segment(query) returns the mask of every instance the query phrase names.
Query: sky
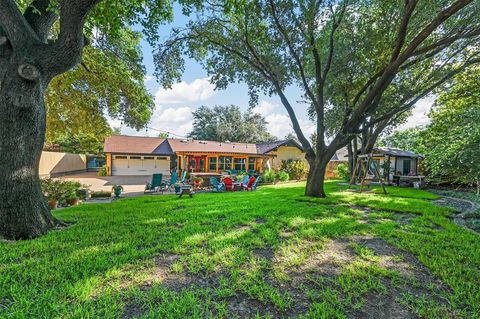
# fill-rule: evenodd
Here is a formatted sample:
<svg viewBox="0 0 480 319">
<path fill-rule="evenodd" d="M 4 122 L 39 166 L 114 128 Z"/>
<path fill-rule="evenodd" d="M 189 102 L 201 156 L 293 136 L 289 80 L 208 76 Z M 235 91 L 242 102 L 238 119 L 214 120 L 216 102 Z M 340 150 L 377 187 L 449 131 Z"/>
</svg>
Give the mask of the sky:
<svg viewBox="0 0 480 319">
<path fill-rule="evenodd" d="M 186 59 L 185 72 L 180 83 L 174 84 L 170 90 L 163 89 L 156 81 L 154 76 L 153 49 L 143 40 L 141 44 L 144 57 L 144 62 L 147 72 L 145 79 L 146 86 L 155 99 L 155 110 L 147 129 L 137 131 L 122 124 L 120 120 L 109 120 L 111 127 L 121 127 L 121 133 L 127 135 L 150 136 L 158 136 L 160 130 L 169 132 L 171 137 L 184 138 L 192 129 L 193 120 L 192 111 L 202 105 L 210 106 L 235 104 L 244 111 L 248 111 L 248 93 L 247 86 L 243 83 L 230 84 L 226 90 L 215 90 L 214 85 L 210 84 L 207 72 L 195 61 L 191 59 Z M 278 97 L 274 96 L 260 96 L 259 103 L 252 111 L 263 115 L 267 122 L 267 130 L 273 135 L 281 139 L 293 131 L 290 120 Z M 292 87 L 286 90 L 286 94 L 293 106 L 305 135 L 310 136 L 315 130 L 315 124 L 308 119 L 305 104 L 297 103 L 301 98 L 301 92 L 299 88 Z M 428 124 L 429 120 L 427 115 L 433 103 L 434 98 L 427 98 L 418 102 L 407 122 L 398 128 L 403 129 Z M 188 18 L 182 15 L 180 9 L 177 5 L 174 10 L 174 22 L 163 26 L 160 31 L 162 38 L 166 38 L 173 27 L 183 26 Z"/>
</svg>

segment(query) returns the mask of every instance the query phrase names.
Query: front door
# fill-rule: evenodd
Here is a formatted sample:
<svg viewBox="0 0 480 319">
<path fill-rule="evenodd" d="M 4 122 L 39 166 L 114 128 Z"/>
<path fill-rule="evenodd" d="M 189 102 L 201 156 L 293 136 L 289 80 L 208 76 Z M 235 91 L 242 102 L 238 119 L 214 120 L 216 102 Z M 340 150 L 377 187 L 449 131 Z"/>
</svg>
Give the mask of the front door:
<svg viewBox="0 0 480 319">
<path fill-rule="evenodd" d="M 205 156 L 194 156 L 189 158 L 189 167 L 190 171 L 197 172 L 204 172 L 205 164 Z"/>
<path fill-rule="evenodd" d="M 409 175 L 411 171 L 411 160 L 403 160 L 403 175 Z"/>
</svg>

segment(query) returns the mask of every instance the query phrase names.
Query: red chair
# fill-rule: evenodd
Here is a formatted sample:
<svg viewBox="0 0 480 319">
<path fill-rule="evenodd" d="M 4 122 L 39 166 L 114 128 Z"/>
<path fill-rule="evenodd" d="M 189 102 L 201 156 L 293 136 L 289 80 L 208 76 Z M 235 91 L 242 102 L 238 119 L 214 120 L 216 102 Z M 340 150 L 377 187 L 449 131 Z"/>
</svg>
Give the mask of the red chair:
<svg viewBox="0 0 480 319">
<path fill-rule="evenodd" d="M 248 183 L 245 187 L 245 185 L 242 185 L 243 189 L 249 191 L 247 190 L 251 190 L 253 189 L 253 185 L 255 182 L 256 178 L 253 176 L 251 176 L 248 181 Z"/>
<path fill-rule="evenodd" d="M 225 177 L 223 180 L 223 182 L 225 186 L 225 190 L 228 191 L 233 191 L 234 189 L 233 184 L 233 180 L 229 177 Z"/>
</svg>

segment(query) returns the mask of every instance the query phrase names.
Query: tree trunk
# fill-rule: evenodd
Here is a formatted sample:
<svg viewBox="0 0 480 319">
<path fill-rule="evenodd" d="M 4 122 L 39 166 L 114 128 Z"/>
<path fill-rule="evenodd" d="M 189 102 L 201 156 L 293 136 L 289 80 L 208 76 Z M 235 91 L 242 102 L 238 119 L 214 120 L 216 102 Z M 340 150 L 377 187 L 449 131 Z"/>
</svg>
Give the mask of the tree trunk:
<svg viewBox="0 0 480 319">
<path fill-rule="evenodd" d="M 0 64 L 6 66 L 0 73 L 0 191 L 0 236 L 9 239 L 24 239 L 33 238 L 43 234 L 56 225 L 56 221 L 51 214 L 41 191 L 39 176 L 39 162 L 43 146 L 45 134 L 46 116 L 44 104 L 44 91 L 47 85 L 35 67 L 29 70 L 22 69 L 23 62 L 12 54 L 6 62 L 0 55 Z"/>
<path fill-rule="evenodd" d="M 305 191 L 305 196 L 326 198 L 326 195 L 324 189 L 324 185 L 326 169 L 329 161 L 331 157 L 323 156 L 318 155 L 314 162 L 310 164 L 310 168 L 307 179 L 307 183 Z"/>
</svg>

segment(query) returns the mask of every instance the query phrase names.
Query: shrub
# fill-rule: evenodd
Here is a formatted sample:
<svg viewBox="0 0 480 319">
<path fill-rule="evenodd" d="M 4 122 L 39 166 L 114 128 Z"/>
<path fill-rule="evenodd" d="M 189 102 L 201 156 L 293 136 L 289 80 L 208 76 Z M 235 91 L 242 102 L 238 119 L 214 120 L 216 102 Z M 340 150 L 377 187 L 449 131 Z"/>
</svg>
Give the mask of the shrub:
<svg viewBox="0 0 480 319">
<path fill-rule="evenodd" d="M 268 170 L 264 172 L 262 176 L 262 181 L 265 183 L 271 183 L 275 182 L 276 174 L 273 170 Z"/>
<path fill-rule="evenodd" d="M 304 161 L 298 160 L 290 160 L 288 161 L 282 161 L 281 168 L 281 170 L 286 172 L 287 173 L 288 173 L 290 179 L 296 180 L 305 179 L 308 173 L 308 169 L 306 164 Z"/>
<path fill-rule="evenodd" d="M 277 176 L 280 181 L 284 182 L 289 180 L 289 178 L 290 178 L 288 173 L 284 171 L 279 171 L 281 172 L 278 172 Z"/>
<path fill-rule="evenodd" d="M 57 179 L 48 178 L 41 180 L 41 185 L 43 194 L 47 197 L 48 200 L 63 201 L 66 199 L 78 198 L 77 192 L 82 186 L 81 182 L 75 181 L 68 181 Z"/>
<path fill-rule="evenodd" d="M 107 168 L 106 166 L 102 166 L 98 172 L 97 175 L 100 176 L 107 176 Z"/>
<path fill-rule="evenodd" d="M 335 169 L 335 173 L 340 179 L 345 180 L 350 180 L 350 173 L 349 168 L 347 163 L 339 163 Z"/>
<path fill-rule="evenodd" d="M 111 193 L 106 191 L 99 191 L 95 192 L 92 192 L 91 197 L 92 198 L 107 198 L 105 197 L 109 198 L 111 197 Z"/>
</svg>

